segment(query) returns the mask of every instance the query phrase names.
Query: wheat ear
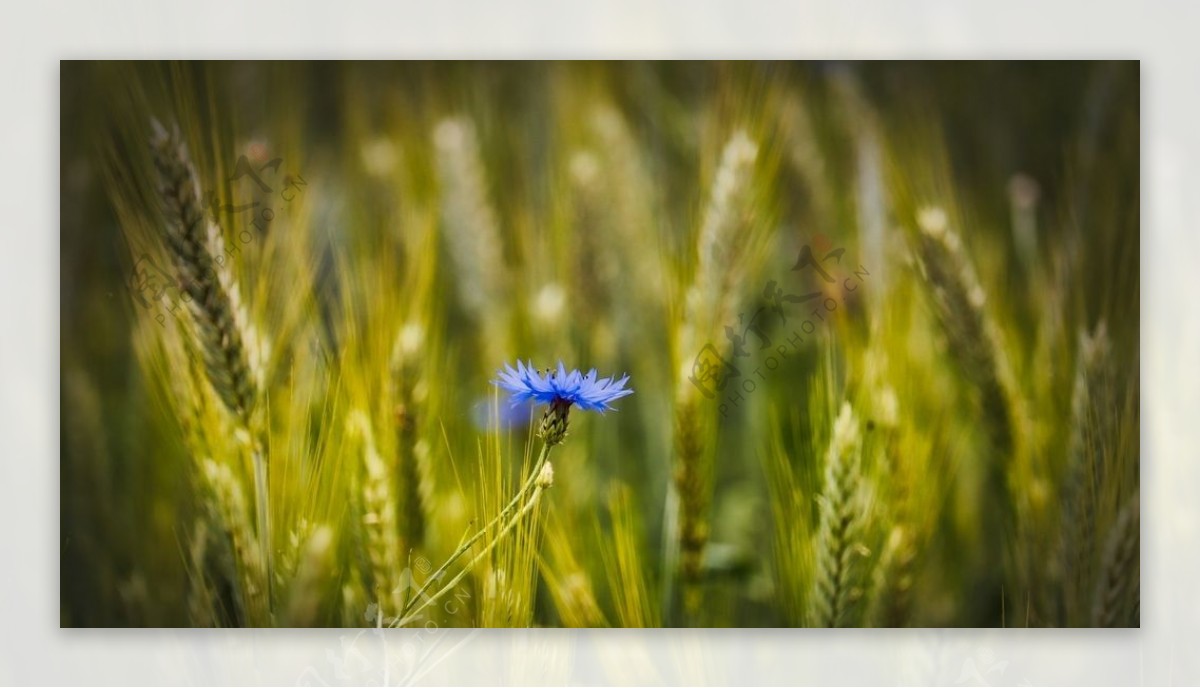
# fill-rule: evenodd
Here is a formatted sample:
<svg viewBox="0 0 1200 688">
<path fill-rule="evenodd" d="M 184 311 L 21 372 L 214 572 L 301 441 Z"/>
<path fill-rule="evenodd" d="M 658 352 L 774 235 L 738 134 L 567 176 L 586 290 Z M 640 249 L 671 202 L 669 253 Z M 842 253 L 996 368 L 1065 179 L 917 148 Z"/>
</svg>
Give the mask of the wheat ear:
<svg viewBox="0 0 1200 688">
<path fill-rule="evenodd" d="M 859 541 L 862 519 L 863 502 L 861 488 L 861 434 L 850 405 L 844 403 L 835 424 L 827 455 L 823 492 L 819 499 L 820 524 L 816 540 L 817 572 L 810 605 L 813 624 L 822 627 L 835 627 L 845 625 L 847 612 L 854 597 L 854 559 L 863 554 L 863 546 Z"/>
<path fill-rule="evenodd" d="M 749 258 L 753 257 L 755 248 L 747 230 L 747 219 L 752 209 L 749 196 L 753 170 L 758 154 L 757 146 L 744 131 L 736 131 L 724 147 L 698 237 L 697 268 L 691 292 L 688 296 L 689 320 L 693 324 L 714 326 L 731 321 L 742 291 L 741 285 L 750 269 Z M 709 328 L 701 328 L 702 334 L 710 334 Z"/>
<path fill-rule="evenodd" d="M 262 627 L 269 625 L 270 619 L 268 604 L 268 577 L 262 553 L 249 517 L 249 510 L 241 485 L 228 466 L 205 458 L 201 463 L 202 476 L 210 498 L 210 507 L 214 521 L 224 533 L 232 547 L 242 610 L 249 625 Z"/>
<path fill-rule="evenodd" d="M 227 252 L 220 228 L 207 220 L 200 198 L 200 184 L 186 147 L 177 131 L 170 133 L 155 121 L 152 143 L 154 163 L 158 176 L 158 188 L 166 216 L 166 238 L 176 269 L 180 288 L 192 318 L 210 382 L 227 408 L 247 424 L 254 409 L 262 380 L 261 367 L 256 360 L 257 343 L 241 303 L 238 286 L 226 262 L 232 254 Z"/>
<path fill-rule="evenodd" d="M 1002 345 L 998 329 L 986 310 L 986 296 L 957 234 L 949 228 L 946 214 L 941 209 L 928 208 L 918 215 L 918 262 L 949 345 L 950 354 L 958 363 L 962 374 L 979 393 L 984 426 L 990 448 L 984 466 L 984 494 L 980 509 L 984 526 L 982 542 L 999 546 L 1001 567 L 985 561 L 986 574 L 991 580 L 988 585 L 997 600 L 1002 593 L 1002 574 L 1008 574 L 1010 586 L 1023 580 L 1022 559 L 1018 544 L 1016 496 L 1009 484 L 1017 445 L 1019 407 L 1015 381 Z M 981 605 L 991 604 L 993 600 L 980 596 Z"/>
<path fill-rule="evenodd" d="M 269 466 L 259 437 L 253 426 L 252 417 L 264 383 L 262 360 L 264 345 L 249 324 L 236 281 L 226 261 L 234 254 L 227 251 L 220 227 L 207 220 L 201 198 L 199 178 L 178 129 L 169 132 L 156 121 L 152 121 L 154 132 L 151 143 L 159 190 L 166 221 L 166 238 L 176 271 L 182 300 L 187 304 L 209 381 L 227 409 L 237 417 L 251 439 L 251 453 L 254 469 L 256 515 L 263 559 L 269 582 L 271 569 L 269 495 Z"/>
<path fill-rule="evenodd" d="M 1123 506 L 1107 538 L 1094 599 L 1092 614 L 1092 625 L 1096 627 L 1128 627 L 1138 625 L 1140 612 L 1140 509 L 1138 495 L 1134 494 Z"/>
<path fill-rule="evenodd" d="M 678 332 L 680 350 L 687 358 L 699 354 L 701 338 L 714 334 L 717 323 L 729 322 L 741 295 L 740 284 L 749 270 L 749 259 L 754 256 L 754 243 L 747 229 L 747 216 L 750 210 L 749 189 L 758 148 L 746 133 L 738 130 L 726 144 L 713 183 L 709 201 L 698 235 L 696 273 L 687 294 L 684 322 Z M 700 607 L 699 583 L 703 553 L 709 533 L 708 514 L 711 498 L 712 457 L 705 447 L 702 405 L 684 365 L 681 369 L 675 397 L 674 440 L 675 459 L 674 480 L 679 502 L 679 551 L 685 611 L 694 615 Z M 720 338 L 721 351 L 727 348 L 725 340 Z"/>
<path fill-rule="evenodd" d="M 442 223 L 448 251 L 459 286 L 459 297 L 466 311 L 482 327 L 485 347 L 502 348 L 508 336 L 508 299 L 510 278 L 506 270 L 500 229 L 487 192 L 487 181 L 474 124 L 466 117 L 453 117 L 442 120 L 436 125 L 433 136 L 436 154 L 436 167 L 440 186 Z"/>
<path fill-rule="evenodd" d="M 920 266 L 936 307 L 940 322 L 947 337 L 951 353 L 959 363 L 963 373 L 980 391 L 989 438 L 999 457 L 1004 461 L 1010 459 L 1014 445 L 1016 392 L 1014 381 L 995 325 L 986 311 L 986 295 L 964 250 L 959 235 L 949 228 L 945 213 L 939 209 L 925 209 L 918 218 Z"/>
<path fill-rule="evenodd" d="M 423 378 L 421 364 L 424 351 L 424 329 L 419 323 L 409 323 L 400 330 L 391 358 L 391 377 L 395 402 L 397 477 L 398 487 L 399 531 L 403 552 L 409 552 L 423 544 L 426 518 L 433 500 L 433 483 L 428 444 L 419 438 L 419 425 L 427 405 L 428 393 L 427 384 Z"/>
<path fill-rule="evenodd" d="M 231 567 L 220 567 L 218 560 L 209 550 L 209 522 L 207 518 L 201 517 L 196 519 L 187 553 L 187 564 L 189 568 L 187 602 L 190 622 L 193 627 L 210 628 L 218 626 L 217 612 L 218 604 L 214 589 L 216 584 L 210 582 L 210 571 L 217 574 L 211 577 L 228 583 L 234 578 L 227 573 Z"/>
<path fill-rule="evenodd" d="M 361 496 L 362 502 L 362 517 L 373 597 L 381 613 L 398 610 L 397 580 L 393 579 L 399 573 L 401 560 L 398 538 L 396 504 L 392 487 L 390 471 L 376 447 L 369 419 L 362 411 L 352 411 L 348 420 L 348 429 L 359 443 L 362 462 Z"/>
<path fill-rule="evenodd" d="M 288 625 L 292 627 L 304 627 L 316 625 L 321 606 L 321 587 L 327 580 L 333 568 L 333 531 L 327 526 L 320 526 L 313 531 L 304 542 L 291 584 L 287 608 Z"/>
<path fill-rule="evenodd" d="M 1095 571 L 1097 551 L 1095 528 L 1098 504 L 1104 480 L 1105 463 L 1112 450 L 1111 434 L 1116 426 L 1114 390 L 1115 370 L 1112 365 L 1110 344 L 1105 324 L 1100 322 L 1092 335 L 1080 334 L 1072 401 L 1071 433 L 1068 444 L 1068 470 L 1064 493 L 1062 563 L 1066 578 L 1065 582 L 1067 623 L 1072 626 L 1081 623 L 1088 612 Z"/>
</svg>

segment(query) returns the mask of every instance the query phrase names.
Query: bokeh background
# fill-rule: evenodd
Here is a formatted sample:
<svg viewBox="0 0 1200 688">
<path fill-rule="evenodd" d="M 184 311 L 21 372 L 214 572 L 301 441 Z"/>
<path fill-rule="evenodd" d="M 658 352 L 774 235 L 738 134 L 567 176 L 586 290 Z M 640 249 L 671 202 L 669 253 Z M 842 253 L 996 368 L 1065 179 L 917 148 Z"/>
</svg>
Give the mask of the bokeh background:
<svg viewBox="0 0 1200 688">
<path fill-rule="evenodd" d="M 836 624 L 942 626 L 1091 625 L 1109 542 L 1138 494 L 1139 77 L 1136 63 L 232 63 L 63 63 L 61 103 L 62 340 L 61 623 L 68 626 L 243 624 L 371 625 L 389 604 L 378 579 L 445 558 L 471 523 L 488 517 L 528 463 L 529 410 L 508 411 L 489 383 L 498 367 L 517 358 L 630 374 L 635 393 L 609 415 L 574 414 L 572 436 L 555 458 L 556 484 L 532 528 L 498 548 L 463 584 L 472 604 L 438 617 L 440 625 L 816 625 L 823 570 L 835 417 L 850 403 L 862 447 L 845 502 L 857 528 L 834 560 L 847 566 Z M 199 442 L 189 433 L 188 400 L 213 402 L 168 297 L 146 303 L 136 275 L 143 256 L 170 279 L 150 148 L 151 117 L 182 130 L 204 191 L 214 195 L 226 241 L 242 247 L 233 265 L 250 318 L 264 336 L 267 443 L 274 473 L 271 546 L 285 564 L 270 581 L 272 612 L 250 617 L 236 557 L 195 557 L 207 506 L 197 446 L 213 449 L 225 432 L 219 412 L 203 412 Z M 960 257 L 977 279 L 995 350 L 980 360 L 946 322 L 924 238 L 937 225 L 961 237 Z M 750 375 L 780 343 L 790 348 L 739 402 L 703 396 L 687 379 L 705 343 Z M 802 344 L 790 343 L 806 311 L 776 317 L 764 287 L 772 281 L 792 295 L 818 291 L 839 305 Z M 1089 554 L 1075 554 L 1073 458 L 1080 443 L 1106 467 L 1090 479 Z M 375 443 L 390 507 L 386 566 L 371 560 L 370 450 Z M 979 364 L 997 352 L 1006 362 L 1003 400 L 1013 446 L 999 453 Z M 860 269 L 862 293 L 834 292 L 817 276 L 793 269 L 806 245 L 847 277 Z M 1093 378 L 1103 380 L 1105 405 L 1094 414 L 1075 401 Z M 773 345 L 740 359 L 724 328 Z M 1116 578 L 1123 595 L 1138 591 L 1136 563 Z M 761 339 L 737 318 L 768 313 Z M 1125 600 L 1120 625 L 1138 625 L 1136 600 Z M 238 173 L 241 156 L 262 174 L 263 186 Z M 249 493 L 252 477 L 232 459 L 234 480 Z"/>
</svg>

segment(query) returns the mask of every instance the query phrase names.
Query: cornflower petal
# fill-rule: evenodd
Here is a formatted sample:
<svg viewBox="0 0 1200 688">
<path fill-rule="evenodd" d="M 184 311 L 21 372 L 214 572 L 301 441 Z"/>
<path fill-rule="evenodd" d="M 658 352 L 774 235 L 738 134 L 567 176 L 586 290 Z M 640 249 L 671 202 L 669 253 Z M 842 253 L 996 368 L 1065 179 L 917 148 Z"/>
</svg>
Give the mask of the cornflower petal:
<svg viewBox="0 0 1200 688">
<path fill-rule="evenodd" d="M 626 375 L 617 380 L 613 377 L 599 378 L 596 369 L 592 368 L 585 374 L 576 368 L 568 372 L 563 362 L 559 361 L 556 370 L 539 373 L 531 362 L 526 363 L 518 359 L 515 368 L 506 362 L 492 383 L 510 393 L 510 402 L 515 405 L 531 400 L 537 405 L 564 402 L 568 405 L 578 405 L 581 409 L 601 412 L 612 410 L 611 402 L 634 393 L 632 389 L 624 388 L 630 377 Z"/>
</svg>

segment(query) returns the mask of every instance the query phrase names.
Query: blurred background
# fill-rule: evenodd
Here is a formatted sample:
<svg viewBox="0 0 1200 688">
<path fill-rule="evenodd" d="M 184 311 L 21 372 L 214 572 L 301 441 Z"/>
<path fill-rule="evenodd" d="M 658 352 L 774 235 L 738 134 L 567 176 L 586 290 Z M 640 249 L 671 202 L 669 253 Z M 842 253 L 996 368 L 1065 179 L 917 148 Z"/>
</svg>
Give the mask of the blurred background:
<svg viewBox="0 0 1200 688">
<path fill-rule="evenodd" d="M 629 375 L 635 393 L 607 415 L 573 412 L 570 438 L 554 453 L 555 483 L 533 518 L 487 553 L 433 619 L 447 626 L 1137 625 L 1139 80 L 1137 63 L 63 63 L 61 75 L 61 622 L 64 626 L 377 625 L 404 607 L 405 581 L 424 577 L 513 494 L 530 462 L 537 412 L 508 406 L 489 382 L 515 359 Z M 264 534 L 254 526 L 255 478 L 194 346 L 167 239 L 151 119 L 181 134 L 206 213 L 222 229 L 261 380 L 256 423 L 271 470 L 269 568 L 252 560 Z"/>
</svg>

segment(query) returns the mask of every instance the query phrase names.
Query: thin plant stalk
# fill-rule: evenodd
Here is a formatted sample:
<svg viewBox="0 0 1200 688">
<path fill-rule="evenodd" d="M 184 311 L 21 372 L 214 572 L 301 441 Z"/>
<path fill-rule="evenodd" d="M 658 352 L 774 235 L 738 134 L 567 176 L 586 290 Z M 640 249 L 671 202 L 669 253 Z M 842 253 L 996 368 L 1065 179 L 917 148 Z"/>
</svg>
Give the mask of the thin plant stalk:
<svg viewBox="0 0 1200 688">
<path fill-rule="evenodd" d="M 421 604 L 396 622 L 395 626 L 403 626 L 415 620 L 418 615 L 455 587 L 479 562 L 493 550 L 496 546 L 524 517 L 530 513 L 537 504 L 542 493 L 549 485 L 549 478 L 544 478 L 540 469 L 535 475 L 534 486 L 528 500 L 508 523 L 501 530 L 493 540 L 460 571 L 457 575 Z M 413 601 L 420 599 L 419 593 L 413 597 Z M 518 499 L 525 493 L 518 493 Z M 431 577 L 431 581 L 436 579 Z"/>
<path fill-rule="evenodd" d="M 471 549 L 474 544 L 516 510 L 525 496 L 532 491 L 539 493 L 539 479 L 547 463 L 552 444 L 544 443 L 528 479 L 522 487 L 504 509 L 485 526 L 464 542 L 448 558 L 405 603 L 400 615 L 403 620 L 408 618 L 413 607 L 429 588 L 441 578 L 449 567 Z M 507 532 L 507 528 L 496 538 L 496 542 Z M 439 596 L 451 586 L 447 585 L 438 594 Z M 489 551 L 495 544 L 495 540 L 485 551 Z M 474 562 L 465 570 L 470 570 Z"/>
<path fill-rule="evenodd" d="M 268 609 L 274 611 L 273 574 L 273 553 L 270 541 L 271 528 L 269 502 L 269 466 L 260 443 L 256 440 L 252 455 L 254 474 L 254 489 L 257 524 L 266 580 L 266 586 Z"/>
</svg>

